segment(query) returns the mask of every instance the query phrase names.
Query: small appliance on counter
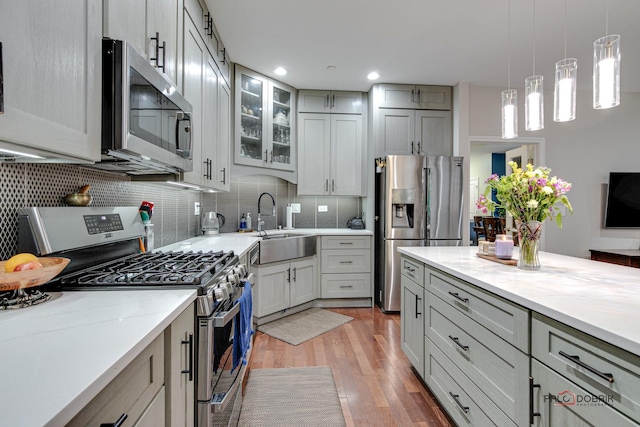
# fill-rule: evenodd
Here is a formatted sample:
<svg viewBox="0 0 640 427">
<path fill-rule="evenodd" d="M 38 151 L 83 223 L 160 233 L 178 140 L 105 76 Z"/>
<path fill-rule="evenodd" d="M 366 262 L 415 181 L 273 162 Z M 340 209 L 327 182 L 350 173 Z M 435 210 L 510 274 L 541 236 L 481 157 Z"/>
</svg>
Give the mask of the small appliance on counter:
<svg viewBox="0 0 640 427">
<path fill-rule="evenodd" d="M 361 230 L 365 229 L 365 225 L 363 220 L 361 216 L 356 216 L 348 221 L 347 223 L 347 227 L 354 230 Z"/>
<path fill-rule="evenodd" d="M 202 217 L 202 221 L 201 226 L 204 235 L 218 235 L 220 228 L 225 224 L 225 218 L 222 214 L 214 212 L 205 212 Z"/>
</svg>

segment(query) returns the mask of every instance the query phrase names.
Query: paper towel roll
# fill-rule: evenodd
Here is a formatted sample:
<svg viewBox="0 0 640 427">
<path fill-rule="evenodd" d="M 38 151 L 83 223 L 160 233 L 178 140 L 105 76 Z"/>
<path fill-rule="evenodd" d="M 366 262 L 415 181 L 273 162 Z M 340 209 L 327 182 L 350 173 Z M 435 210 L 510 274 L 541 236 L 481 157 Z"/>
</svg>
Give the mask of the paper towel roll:
<svg viewBox="0 0 640 427">
<path fill-rule="evenodd" d="M 287 206 L 286 209 L 286 224 L 285 229 L 291 230 L 292 228 L 293 230 L 292 221 L 292 208 L 291 206 Z"/>
</svg>

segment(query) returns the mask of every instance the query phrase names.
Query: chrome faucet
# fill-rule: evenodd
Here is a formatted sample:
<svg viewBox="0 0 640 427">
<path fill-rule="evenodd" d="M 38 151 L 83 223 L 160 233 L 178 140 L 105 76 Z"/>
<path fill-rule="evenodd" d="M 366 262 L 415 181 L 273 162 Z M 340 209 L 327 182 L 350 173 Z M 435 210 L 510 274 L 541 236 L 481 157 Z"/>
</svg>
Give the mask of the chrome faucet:
<svg viewBox="0 0 640 427">
<path fill-rule="evenodd" d="M 272 202 L 272 215 L 275 216 L 276 214 L 276 205 L 275 200 L 271 194 L 267 192 L 263 192 L 259 197 L 258 203 L 257 224 L 257 228 L 258 232 L 262 231 L 262 227 L 264 224 L 264 220 L 261 219 L 260 206 L 261 200 L 264 195 L 268 195 L 271 198 Z"/>
</svg>

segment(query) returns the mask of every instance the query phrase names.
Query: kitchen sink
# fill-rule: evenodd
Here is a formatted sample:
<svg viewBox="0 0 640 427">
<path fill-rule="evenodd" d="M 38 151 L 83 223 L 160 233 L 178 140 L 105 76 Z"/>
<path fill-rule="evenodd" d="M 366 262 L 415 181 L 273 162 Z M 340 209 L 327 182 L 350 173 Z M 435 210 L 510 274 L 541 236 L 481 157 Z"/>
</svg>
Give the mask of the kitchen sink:
<svg viewBox="0 0 640 427">
<path fill-rule="evenodd" d="M 265 264 L 284 261 L 299 258 L 312 256 L 316 255 L 316 236 L 312 235 L 297 235 L 282 233 L 263 236 L 259 243 L 259 254 L 254 264 Z"/>
</svg>

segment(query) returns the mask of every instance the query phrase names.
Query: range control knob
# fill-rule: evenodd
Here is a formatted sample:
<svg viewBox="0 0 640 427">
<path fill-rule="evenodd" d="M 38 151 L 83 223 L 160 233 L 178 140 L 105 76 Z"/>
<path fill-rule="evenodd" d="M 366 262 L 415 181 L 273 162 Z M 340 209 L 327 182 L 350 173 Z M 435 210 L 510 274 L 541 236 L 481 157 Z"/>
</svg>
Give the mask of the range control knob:
<svg viewBox="0 0 640 427">
<path fill-rule="evenodd" d="M 238 274 L 234 273 L 233 274 L 229 274 L 227 275 L 227 279 L 230 283 L 235 284 L 241 283 L 240 282 L 240 278 Z"/>
<path fill-rule="evenodd" d="M 240 264 L 234 268 L 234 273 L 238 274 L 241 278 L 244 278 L 245 277 L 247 273 L 247 269 L 245 265 L 244 264 Z"/>
</svg>

